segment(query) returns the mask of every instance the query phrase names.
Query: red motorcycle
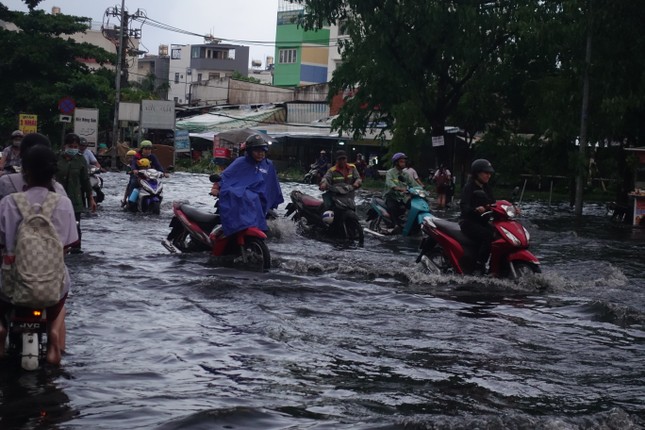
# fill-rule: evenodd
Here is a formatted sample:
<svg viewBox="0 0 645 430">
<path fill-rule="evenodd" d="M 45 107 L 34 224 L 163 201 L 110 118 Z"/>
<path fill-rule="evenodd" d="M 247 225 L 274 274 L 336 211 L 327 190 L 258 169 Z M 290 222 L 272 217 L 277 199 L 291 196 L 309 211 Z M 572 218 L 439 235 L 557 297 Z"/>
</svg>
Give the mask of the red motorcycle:
<svg viewBox="0 0 645 430">
<path fill-rule="evenodd" d="M 539 260 L 528 250 L 530 238 L 530 234 L 522 224 L 514 219 L 517 215 L 517 211 L 514 205 L 504 200 L 500 200 L 489 206 L 490 210 L 481 215 L 490 217 L 495 233 L 492 244 L 490 262 L 489 275 L 495 277 L 517 279 L 532 274 L 541 272 Z M 426 217 L 422 225 L 422 230 L 425 235 L 420 245 L 420 253 L 416 261 L 424 266 L 429 273 L 446 274 L 473 274 L 478 246 L 462 232 L 458 223 L 430 216 Z"/>
<path fill-rule="evenodd" d="M 257 227 L 249 227 L 230 236 L 224 236 L 219 213 L 208 213 L 181 202 L 173 202 L 173 210 L 174 216 L 170 224 L 171 231 L 166 239 L 162 241 L 162 245 L 172 253 L 182 252 L 183 253 L 190 252 L 211 251 L 212 255 L 223 260 L 227 260 L 235 264 L 240 264 L 251 270 L 269 270 L 271 261 L 269 250 L 265 242 L 267 235 Z M 219 175 L 211 175 L 211 183 L 219 181 Z M 215 205 L 217 211 L 217 203 Z"/>
</svg>

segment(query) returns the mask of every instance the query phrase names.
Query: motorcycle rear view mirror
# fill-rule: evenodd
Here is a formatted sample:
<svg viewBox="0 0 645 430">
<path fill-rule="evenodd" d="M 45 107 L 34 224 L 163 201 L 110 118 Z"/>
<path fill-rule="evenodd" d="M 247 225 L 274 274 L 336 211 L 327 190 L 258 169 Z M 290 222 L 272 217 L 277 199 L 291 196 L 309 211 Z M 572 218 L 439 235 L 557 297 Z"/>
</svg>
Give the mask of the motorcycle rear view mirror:
<svg viewBox="0 0 645 430">
<path fill-rule="evenodd" d="M 215 183 L 221 181 L 221 176 L 218 174 L 211 174 L 209 177 L 209 179 L 211 183 Z"/>
</svg>

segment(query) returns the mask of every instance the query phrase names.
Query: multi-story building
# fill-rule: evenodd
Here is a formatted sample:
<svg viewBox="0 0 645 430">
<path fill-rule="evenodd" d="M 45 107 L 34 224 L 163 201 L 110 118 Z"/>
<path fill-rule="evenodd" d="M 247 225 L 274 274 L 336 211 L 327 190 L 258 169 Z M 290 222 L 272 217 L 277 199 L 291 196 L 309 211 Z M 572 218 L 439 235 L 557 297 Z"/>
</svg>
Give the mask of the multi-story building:
<svg viewBox="0 0 645 430">
<path fill-rule="evenodd" d="M 209 85 L 207 81 L 211 80 L 215 81 L 232 76 L 234 72 L 238 72 L 241 76 L 248 77 L 249 53 L 249 48 L 245 46 L 224 44 L 214 41 L 210 43 L 195 45 L 170 45 L 170 63 L 168 76 L 170 85 L 169 100 L 174 100 L 178 104 L 191 104 L 193 85 Z"/>
<path fill-rule="evenodd" d="M 154 85 L 156 90 L 161 99 L 167 100 L 168 96 L 168 79 L 169 75 L 170 59 L 168 51 L 168 45 L 159 45 L 158 55 L 152 55 L 146 54 L 138 60 L 137 80 L 140 82 L 153 74 L 155 78 Z"/>
<path fill-rule="evenodd" d="M 276 47 L 273 85 L 283 87 L 289 87 L 327 82 L 328 73 L 330 34 L 329 28 L 325 28 L 315 31 L 307 31 L 299 24 L 304 14 L 303 5 L 290 3 L 285 0 L 281 0 L 278 7 L 276 34 Z"/>
</svg>

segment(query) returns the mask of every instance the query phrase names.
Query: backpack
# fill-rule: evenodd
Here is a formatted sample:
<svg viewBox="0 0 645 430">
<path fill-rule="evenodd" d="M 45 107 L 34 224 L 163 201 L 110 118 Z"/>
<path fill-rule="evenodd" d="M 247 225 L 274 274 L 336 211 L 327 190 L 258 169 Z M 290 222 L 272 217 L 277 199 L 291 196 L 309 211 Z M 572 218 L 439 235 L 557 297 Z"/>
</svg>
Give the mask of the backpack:
<svg viewBox="0 0 645 430">
<path fill-rule="evenodd" d="M 437 186 L 441 186 L 448 185 L 450 182 L 450 178 L 446 171 L 442 172 L 439 172 L 435 179 L 435 182 Z"/>
<path fill-rule="evenodd" d="M 50 192 L 42 204 L 33 206 L 40 206 L 40 210 L 37 214 L 27 200 L 24 193 L 17 193 L 11 194 L 23 218 L 17 230 L 15 250 L 12 254 L 10 249 L 3 257 L 2 274 L 3 291 L 10 299 L 12 304 L 19 306 L 32 307 L 49 307 L 58 303 L 64 290 L 65 267 L 63 245 L 54 226 L 51 221 L 51 217 L 60 197 L 57 193 Z"/>
</svg>

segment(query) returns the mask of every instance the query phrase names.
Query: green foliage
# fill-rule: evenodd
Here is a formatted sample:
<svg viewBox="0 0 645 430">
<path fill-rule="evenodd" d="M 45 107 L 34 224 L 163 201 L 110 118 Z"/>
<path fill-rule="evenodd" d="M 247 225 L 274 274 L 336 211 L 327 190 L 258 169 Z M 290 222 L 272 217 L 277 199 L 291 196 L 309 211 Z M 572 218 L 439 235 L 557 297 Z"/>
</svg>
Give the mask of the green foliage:
<svg viewBox="0 0 645 430">
<path fill-rule="evenodd" d="M 114 56 L 102 49 L 86 43 L 78 43 L 72 39 L 67 39 L 68 35 L 87 30 L 88 19 L 64 15 L 52 15 L 33 10 L 29 13 L 13 12 L 0 3 L 0 19 L 15 24 L 20 31 L 0 30 L 0 48 L 4 56 L 0 66 L 0 74 L 3 78 L 0 82 L 0 130 L 14 130 L 18 124 L 18 113 L 38 114 L 39 126 L 41 131 L 55 138 L 60 135 L 57 104 L 62 97 L 69 96 L 75 99 L 79 107 L 100 109 L 101 115 L 100 122 L 107 122 L 112 109 L 114 73 L 106 71 L 93 72 L 78 58 L 95 59 L 100 65 L 114 61 Z M 38 5 L 38 1 L 26 2 L 30 7 Z"/>
<path fill-rule="evenodd" d="M 244 81 L 254 83 L 262 83 L 262 81 L 256 78 L 252 77 L 243 76 L 238 70 L 234 71 L 231 77 L 232 79 Z"/>
</svg>

